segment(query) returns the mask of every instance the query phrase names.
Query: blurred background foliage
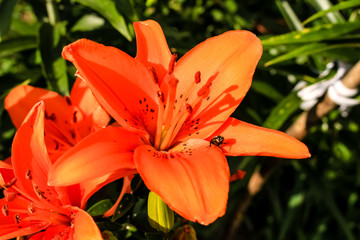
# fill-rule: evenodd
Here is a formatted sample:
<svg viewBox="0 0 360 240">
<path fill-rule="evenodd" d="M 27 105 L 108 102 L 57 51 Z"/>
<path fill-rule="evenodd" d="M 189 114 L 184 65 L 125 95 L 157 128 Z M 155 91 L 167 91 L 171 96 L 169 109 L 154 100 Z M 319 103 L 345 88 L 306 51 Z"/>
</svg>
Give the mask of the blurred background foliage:
<svg viewBox="0 0 360 240">
<path fill-rule="evenodd" d="M 63 46 L 80 38 L 86 38 L 119 48 L 135 57 L 136 45 L 132 21 L 155 19 L 162 26 L 172 51 L 181 55 L 205 39 L 232 29 L 245 29 L 254 32 L 263 40 L 264 53 L 254 77 L 253 84 L 247 96 L 234 114 L 238 119 L 284 131 L 302 111 L 299 107 L 301 102 L 292 88 L 301 81 L 311 84 L 330 78 L 336 73 L 336 67 L 325 75 L 321 74 L 329 62 L 342 61 L 353 66 L 360 58 L 360 0 L 354 0 L 267 0 L 236 1 L 232 0 L 145 0 L 0 0 L 0 160 L 10 156 L 11 143 L 15 130 L 3 106 L 3 100 L 9 90 L 19 84 L 28 84 L 49 89 L 67 95 L 74 81 L 75 69 L 61 58 L 61 51 Z M 192 223 L 199 239 L 279 239 L 341 239 L 354 240 L 360 238 L 360 165 L 359 130 L 360 108 L 356 105 L 345 119 L 337 109 L 331 112 L 312 128 L 304 141 L 309 147 L 312 157 L 306 160 L 285 160 L 272 176 L 258 195 L 254 197 L 241 225 L 236 229 L 230 229 L 236 216 L 236 210 L 252 172 L 272 159 L 263 157 L 245 157 L 229 158 L 231 172 L 242 169 L 248 172 L 244 180 L 231 183 L 228 207 L 226 215 L 207 227 Z M 103 234 L 112 239 L 162 239 L 161 235 L 149 226 L 146 215 L 146 190 L 136 177 L 132 184 L 134 194 L 129 194 L 122 200 L 122 214 L 107 220 L 98 218 L 116 199 L 121 188 L 122 180 L 117 181 L 107 186 L 90 199 L 88 211 L 94 216 L 102 230 L 108 230 Z M 186 223 L 182 220 L 175 223 L 176 227 Z M 235 235 L 230 236 L 229 231 L 235 231 Z"/>
</svg>

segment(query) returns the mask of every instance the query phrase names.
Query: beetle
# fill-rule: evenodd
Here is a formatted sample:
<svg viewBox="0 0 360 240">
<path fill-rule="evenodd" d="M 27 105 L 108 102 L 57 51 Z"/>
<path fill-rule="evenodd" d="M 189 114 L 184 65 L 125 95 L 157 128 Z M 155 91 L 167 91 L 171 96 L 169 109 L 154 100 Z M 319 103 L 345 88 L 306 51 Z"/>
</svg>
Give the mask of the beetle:
<svg viewBox="0 0 360 240">
<path fill-rule="evenodd" d="M 210 147 L 211 145 L 212 144 L 220 148 L 221 148 L 222 145 L 224 140 L 224 137 L 220 135 L 213 137 L 210 142 Z"/>
</svg>

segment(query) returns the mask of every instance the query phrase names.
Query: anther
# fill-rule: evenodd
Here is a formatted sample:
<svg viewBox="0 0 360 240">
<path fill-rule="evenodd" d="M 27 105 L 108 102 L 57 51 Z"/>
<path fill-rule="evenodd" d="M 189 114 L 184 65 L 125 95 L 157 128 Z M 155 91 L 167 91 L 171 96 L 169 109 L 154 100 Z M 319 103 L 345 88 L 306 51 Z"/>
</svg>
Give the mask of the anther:
<svg viewBox="0 0 360 240">
<path fill-rule="evenodd" d="M 177 54 L 173 54 L 170 61 L 169 66 L 169 68 L 168 73 L 171 74 L 173 73 L 175 64 L 177 59 Z"/>
<path fill-rule="evenodd" d="M 34 214 L 35 210 L 34 205 L 33 207 L 33 203 L 30 203 L 28 206 L 28 211 L 32 214 Z"/>
<path fill-rule="evenodd" d="M 39 199 L 43 199 L 44 197 L 43 193 L 44 194 L 41 190 L 40 190 L 36 184 L 33 184 L 33 187 L 34 191 L 38 197 Z"/>
<path fill-rule="evenodd" d="M 5 203 L 2 207 L 2 212 L 5 217 L 8 216 L 9 212 L 7 203 L 6 205 Z"/>
<path fill-rule="evenodd" d="M 150 67 L 148 68 L 151 73 L 152 73 L 153 77 L 155 83 L 158 84 L 158 79 L 159 81 L 158 76 L 159 75 L 157 75 L 155 70 L 154 67 Z"/>
<path fill-rule="evenodd" d="M 193 110 L 190 104 L 186 103 L 186 111 L 190 114 L 191 114 Z"/>
<path fill-rule="evenodd" d="M 162 103 L 166 102 L 165 101 L 164 94 L 160 91 L 157 92 L 159 98 Z"/>
<path fill-rule="evenodd" d="M 197 84 L 201 82 L 201 72 L 199 71 L 198 70 L 195 74 L 195 83 Z"/>
<path fill-rule="evenodd" d="M 30 170 L 28 168 L 26 171 L 26 176 L 25 176 L 27 180 L 32 180 L 32 175 Z"/>
</svg>

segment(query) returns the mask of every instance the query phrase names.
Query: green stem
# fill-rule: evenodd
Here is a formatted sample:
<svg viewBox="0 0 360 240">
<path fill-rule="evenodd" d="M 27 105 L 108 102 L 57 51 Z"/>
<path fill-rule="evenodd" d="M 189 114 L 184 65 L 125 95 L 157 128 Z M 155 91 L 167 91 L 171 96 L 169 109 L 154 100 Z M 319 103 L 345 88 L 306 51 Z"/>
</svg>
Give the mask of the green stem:
<svg viewBox="0 0 360 240">
<path fill-rule="evenodd" d="M 57 7 L 55 1 L 56 0 L 46 0 L 46 7 L 49 19 L 50 24 L 53 26 L 57 23 L 59 18 L 58 17 L 58 12 Z"/>
</svg>

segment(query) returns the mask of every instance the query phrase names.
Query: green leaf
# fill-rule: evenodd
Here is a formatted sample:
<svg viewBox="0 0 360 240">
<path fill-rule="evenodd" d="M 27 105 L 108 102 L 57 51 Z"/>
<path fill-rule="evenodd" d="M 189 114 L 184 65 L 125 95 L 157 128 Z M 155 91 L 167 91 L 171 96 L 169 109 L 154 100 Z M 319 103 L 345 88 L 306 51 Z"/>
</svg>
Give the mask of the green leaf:
<svg viewBox="0 0 360 240">
<path fill-rule="evenodd" d="M 331 7 L 325 10 L 320 11 L 316 13 L 304 21 L 303 22 L 302 24 L 305 25 L 314 20 L 324 16 L 325 15 L 330 12 L 332 12 L 349 8 L 354 7 L 360 5 L 360 0 L 351 0 L 349 1 L 345 1 Z"/>
<path fill-rule="evenodd" d="M 309 44 L 298 48 L 292 51 L 275 58 L 265 63 L 264 66 L 268 66 L 285 61 L 301 56 L 303 57 L 330 50 L 340 48 L 351 48 L 351 49 L 360 47 L 360 43 L 350 43 L 338 44 L 328 45 L 324 43 L 315 43 L 313 44 Z"/>
<path fill-rule="evenodd" d="M 42 65 L 44 74 L 46 78 L 48 87 L 49 89 L 60 93 L 63 95 L 69 95 L 69 90 L 67 73 L 66 62 L 61 56 L 63 45 L 60 37 L 64 34 L 64 23 L 57 23 L 53 26 L 48 23 L 43 23 L 40 28 L 39 33 L 39 47 L 43 64 Z"/>
<path fill-rule="evenodd" d="M 283 99 L 272 111 L 269 116 L 265 121 L 263 125 L 264 127 L 274 129 L 280 129 L 281 127 L 290 116 L 299 108 L 301 101 L 296 92 L 291 92 L 288 96 Z"/>
<path fill-rule="evenodd" d="M 35 49 L 37 46 L 36 38 L 34 37 L 21 37 L 17 38 L 6 40 L 2 42 L 0 42 L 0 57 L 8 56 L 9 55 L 22 51 L 31 49 Z"/>
<path fill-rule="evenodd" d="M 291 6 L 287 1 L 277 0 L 275 2 L 277 6 L 285 20 L 288 26 L 291 30 L 302 30 L 303 28 L 299 19 L 293 10 Z"/>
<path fill-rule="evenodd" d="M 96 15 L 92 14 L 87 14 L 79 19 L 71 29 L 72 32 L 79 31 L 84 31 L 82 32 L 88 31 L 92 31 L 99 28 L 104 25 L 105 21 L 104 19 Z"/>
<path fill-rule="evenodd" d="M 125 215 L 135 204 L 137 201 L 137 200 L 132 194 L 126 193 L 121 200 L 116 209 L 112 218 L 112 220 L 113 222 Z"/>
<path fill-rule="evenodd" d="M 112 26 L 124 36 L 127 40 L 131 41 L 132 37 L 130 33 L 124 18 L 118 11 L 116 8 L 116 5 L 114 1 L 110 0 L 75 0 L 75 1 L 96 11 L 109 21 Z"/>
<path fill-rule="evenodd" d="M 9 28 L 11 23 L 11 16 L 15 7 L 17 0 L 3 0 L 0 5 L 0 43 L 3 39 L 4 34 L 5 35 Z"/>
<path fill-rule="evenodd" d="M 98 202 L 91 206 L 87 211 L 91 216 L 100 216 L 102 215 L 112 207 L 113 205 L 112 201 L 110 199 L 106 199 Z"/>
<path fill-rule="evenodd" d="M 360 28 L 360 24 L 357 22 L 352 23 L 330 24 L 325 24 L 317 26 L 310 28 L 306 28 L 301 31 L 296 31 L 268 38 L 262 40 L 263 47 L 283 44 L 290 44 L 303 43 L 312 42 L 310 43 L 326 40 L 332 39 L 338 36 L 340 36 Z"/>
<path fill-rule="evenodd" d="M 275 88 L 270 84 L 268 82 L 262 81 L 253 81 L 251 88 L 252 90 L 265 96 L 277 102 L 281 100 L 284 96 Z"/>
</svg>

